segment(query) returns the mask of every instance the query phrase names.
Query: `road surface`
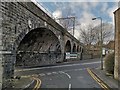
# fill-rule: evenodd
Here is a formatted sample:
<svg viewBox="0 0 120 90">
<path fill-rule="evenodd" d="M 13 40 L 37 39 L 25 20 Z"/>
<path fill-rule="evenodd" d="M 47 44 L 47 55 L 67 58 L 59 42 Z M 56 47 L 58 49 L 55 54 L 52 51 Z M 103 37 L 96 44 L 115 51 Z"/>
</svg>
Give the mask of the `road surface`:
<svg viewBox="0 0 120 90">
<path fill-rule="evenodd" d="M 31 68 L 26 68 L 21 70 L 17 70 L 17 72 L 15 72 L 19 75 L 25 76 L 29 75 L 28 76 L 32 75 L 35 76 L 40 79 L 42 84 L 41 84 L 40 88 L 56 88 L 56 89 L 60 88 L 64 88 L 68 90 L 70 90 L 74 88 L 83 88 L 87 89 L 92 88 L 98 89 L 96 88 L 101 88 L 99 84 L 91 77 L 87 70 L 87 68 L 99 68 L 100 66 L 100 60 L 98 59 L 94 59 L 92 60 L 85 60 L 73 62 L 67 62 L 62 64 L 58 64 L 53 66 L 37 67 Z"/>
</svg>

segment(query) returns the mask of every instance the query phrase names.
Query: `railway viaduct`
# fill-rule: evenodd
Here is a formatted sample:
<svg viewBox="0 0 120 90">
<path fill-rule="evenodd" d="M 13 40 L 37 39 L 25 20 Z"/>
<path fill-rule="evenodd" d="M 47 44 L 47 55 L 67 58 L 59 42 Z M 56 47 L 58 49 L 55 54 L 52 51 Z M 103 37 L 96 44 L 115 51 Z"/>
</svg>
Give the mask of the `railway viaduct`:
<svg viewBox="0 0 120 90">
<path fill-rule="evenodd" d="M 14 69 L 16 65 L 19 66 L 35 66 L 52 64 L 63 61 L 65 57 L 65 53 L 68 52 L 73 52 L 82 53 L 83 45 L 75 38 L 64 28 L 59 24 L 49 15 L 43 10 L 41 9 L 39 5 L 34 2 L 1 2 L 0 5 L 0 40 L 0 84 L 2 87 L 3 83 L 5 83 L 12 77 L 14 76 Z"/>
</svg>

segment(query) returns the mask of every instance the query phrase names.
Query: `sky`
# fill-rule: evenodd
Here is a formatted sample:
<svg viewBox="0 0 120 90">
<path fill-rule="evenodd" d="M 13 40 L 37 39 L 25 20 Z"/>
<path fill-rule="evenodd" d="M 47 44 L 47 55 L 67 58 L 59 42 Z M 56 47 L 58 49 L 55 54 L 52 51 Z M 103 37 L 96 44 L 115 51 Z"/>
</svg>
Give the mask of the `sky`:
<svg viewBox="0 0 120 90">
<path fill-rule="evenodd" d="M 114 25 L 114 16 L 113 12 L 118 8 L 118 1 L 120 0 L 37 0 L 37 2 L 39 2 L 51 15 L 55 18 L 67 17 L 71 16 L 75 16 L 77 21 L 75 32 L 75 37 L 78 39 L 80 35 L 79 28 L 83 27 L 92 23 L 95 26 L 99 24 L 100 24 L 100 20 L 98 19 L 97 19 L 93 21 L 92 18 L 99 17 L 101 17 L 103 22 L 105 23 L 109 23 Z"/>
</svg>

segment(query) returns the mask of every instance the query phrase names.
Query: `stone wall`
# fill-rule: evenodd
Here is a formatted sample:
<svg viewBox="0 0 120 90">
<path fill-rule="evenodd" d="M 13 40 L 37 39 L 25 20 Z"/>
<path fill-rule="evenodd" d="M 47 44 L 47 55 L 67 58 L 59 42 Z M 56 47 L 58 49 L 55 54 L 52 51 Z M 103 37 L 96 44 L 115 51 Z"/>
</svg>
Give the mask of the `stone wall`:
<svg viewBox="0 0 120 90">
<path fill-rule="evenodd" d="M 64 56 L 65 50 L 65 44 L 67 40 L 65 39 L 70 39 L 71 43 L 76 43 L 76 46 L 81 44 L 80 43 L 77 39 L 76 39 L 69 33 L 68 33 L 66 29 L 65 29 L 56 22 L 55 21 L 32 2 L 0 2 L 0 15 L 1 13 L 0 22 L 1 23 L 0 30 L 0 73 L 0 86 L 4 81 L 6 85 L 7 82 L 8 84 L 8 79 L 10 79 L 14 74 L 14 66 L 16 62 L 16 52 L 21 42 L 26 35 L 27 34 L 31 31 L 37 28 L 39 28 L 43 27 L 49 29 L 47 30 L 51 30 L 58 39 L 60 43 L 61 51 L 61 52 Z M 36 63 L 38 60 L 38 55 L 33 56 L 37 58 Z M 55 59 L 56 57 L 57 59 L 60 55 L 57 57 L 52 54 Z M 63 56 L 61 56 L 60 60 L 63 60 Z M 46 54 L 41 54 L 44 56 L 46 56 Z M 67 38 L 64 37 L 67 36 Z M 40 59 L 42 59 L 41 56 Z M 29 53 L 28 56 L 29 58 Z M 54 58 L 53 60 L 54 63 Z M 52 60 L 51 58 L 50 60 Z"/>
<path fill-rule="evenodd" d="M 118 79 L 120 80 L 120 8 L 118 9 L 114 12 L 115 22 L 115 61 L 114 74 L 115 79 L 119 80 Z"/>
</svg>

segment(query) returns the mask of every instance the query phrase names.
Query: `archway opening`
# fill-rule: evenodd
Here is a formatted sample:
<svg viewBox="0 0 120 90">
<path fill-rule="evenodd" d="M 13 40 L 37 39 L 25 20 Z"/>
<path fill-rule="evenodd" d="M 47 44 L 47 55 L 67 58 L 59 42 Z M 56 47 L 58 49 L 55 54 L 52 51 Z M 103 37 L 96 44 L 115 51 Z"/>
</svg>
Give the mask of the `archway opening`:
<svg viewBox="0 0 120 90">
<path fill-rule="evenodd" d="M 80 52 L 80 49 L 78 45 L 77 48 L 77 52 Z"/>
<path fill-rule="evenodd" d="M 33 30 L 32 30 L 27 34 L 25 36 L 20 43 L 17 49 L 16 64 L 16 66 L 36 66 L 45 65 L 52 64 L 56 63 L 59 58 L 61 58 L 61 50 L 60 43 L 57 37 L 51 30 L 44 28 L 38 28 Z"/>
<path fill-rule="evenodd" d="M 74 43 L 73 48 L 73 52 L 76 52 L 76 45 Z"/>
<path fill-rule="evenodd" d="M 71 44 L 69 40 L 68 40 L 65 46 L 65 52 L 71 52 Z"/>
</svg>

